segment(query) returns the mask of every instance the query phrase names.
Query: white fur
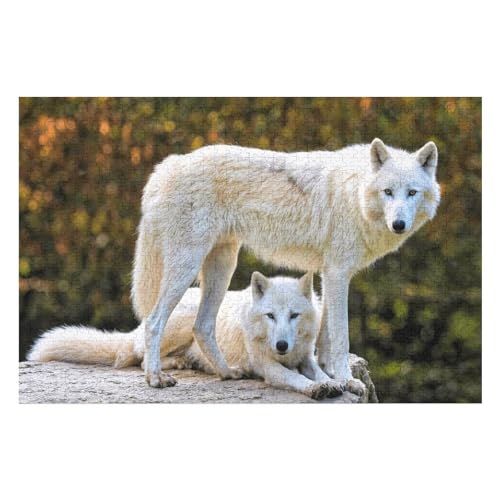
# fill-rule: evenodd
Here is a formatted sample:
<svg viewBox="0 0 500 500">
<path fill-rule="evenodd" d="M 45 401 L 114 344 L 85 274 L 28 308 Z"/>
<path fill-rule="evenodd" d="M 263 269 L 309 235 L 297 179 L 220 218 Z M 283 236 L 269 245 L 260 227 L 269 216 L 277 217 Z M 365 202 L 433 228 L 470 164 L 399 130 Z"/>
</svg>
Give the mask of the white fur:
<svg viewBox="0 0 500 500">
<path fill-rule="evenodd" d="M 136 313 L 145 323 L 145 370 L 148 383 L 156 387 L 167 385 L 161 372 L 159 349 L 162 334 L 173 310 L 198 274 L 201 282 L 202 298 L 194 328 L 195 336 L 202 351 L 221 378 L 236 378 L 242 375 L 239 367 L 229 367 L 214 339 L 217 312 L 236 265 L 238 251 L 241 245 L 247 246 L 263 259 L 278 265 L 305 271 L 323 272 L 324 310 L 318 345 L 319 362 L 322 368 L 344 385 L 359 391 L 363 385 L 352 378 L 348 362 L 349 349 L 347 305 L 349 281 L 355 273 L 389 252 L 395 251 L 405 240 L 435 214 L 439 201 L 439 188 L 435 177 L 438 153 L 434 143 L 428 143 L 415 154 L 385 146 L 379 138 L 370 144 L 356 145 L 333 152 L 284 153 L 232 146 L 208 146 L 186 155 L 169 157 L 156 167 L 145 188 L 142 203 L 142 217 L 135 257 L 132 295 Z M 404 234 L 395 234 L 393 222 L 404 219 Z M 407 196 L 412 188 L 418 192 L 414 197 Z M 383 192 L 391 188 L 392 197 Z"/>
<path fill-rule="evenodd" d="M 312 273 L 307 274 L 299 280 L 281 277 L 267 279 L 259 273 L 253 273 L 251 287 L 243 291 L 227 292 L 221 306 L 218 317 L 216 339 L 224 356 L 229 362 L 239 365 L 246 376 L 263 378 L 266 382 L 275 387 L 294 390 L 317 399 L 337 394 L 340 390 L 337 383 L 326 375 L 320 368 L 314 356 L 314 351 L 320 323 L 320 305 L 317 298 L 312 292 Z M 140 364 L 144 356 L 144 342 L 145 326 L 144 322 L 131 333 L 105 332 L 86 327 L 68 326 L 56 328 L 45 333 L 37 341 L 28 355 L 29 361 L 61 361 L 105 364 L 120 367 Z M 178 369 L 193 368 L 210 373 L 214 372 L 212 366 L 202 352 L 194 339 L 192 330 L 200 300 L 200 289 L 190 287 L 172 313 L 160 345 L 161 366 L 166 369 Z M 281 355 L 276 347 L 277 341 L 287 341 L 289 348 Z M 176 382 L 171 377 L 169 386 Z M 272 314 L 275 320 L 268 318 L 268 314 Z M 291 314 L 299 314 L 295 319 Z"/>
</svg>

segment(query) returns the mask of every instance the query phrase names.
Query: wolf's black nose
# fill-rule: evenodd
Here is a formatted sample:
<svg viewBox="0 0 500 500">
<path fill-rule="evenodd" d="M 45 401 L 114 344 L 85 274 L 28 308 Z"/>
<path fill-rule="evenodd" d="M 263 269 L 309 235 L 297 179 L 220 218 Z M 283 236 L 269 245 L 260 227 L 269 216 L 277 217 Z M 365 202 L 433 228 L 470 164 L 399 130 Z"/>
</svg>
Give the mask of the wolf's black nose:
<svg viewBox="0 0 500 500">
<path fill-rule="evenodd" d="M 285 341 L 281 340 L 276 343 L 276 348 L 278 351 L 278 352 L 283 354 L 287 351 L 288 347 L 288 343 Z"/>
<path fill-rule="evenodd" d="M 405 227 L 405 222 L 402 220 L 395 220 L 392 225 L 395 232 L 397 233 L 401 233 L 404 231 Z"/>
</svg>

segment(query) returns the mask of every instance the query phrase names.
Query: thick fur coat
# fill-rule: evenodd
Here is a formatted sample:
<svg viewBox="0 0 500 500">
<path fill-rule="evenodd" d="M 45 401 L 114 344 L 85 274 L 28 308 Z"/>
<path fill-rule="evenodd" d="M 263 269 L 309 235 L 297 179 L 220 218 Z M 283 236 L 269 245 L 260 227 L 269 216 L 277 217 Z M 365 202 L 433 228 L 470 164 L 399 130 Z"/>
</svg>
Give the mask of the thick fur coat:
<svg viewBox="0 0 500 500">
<path fill-rule="evenodd" d="M 142 213 L 134 264 L 132 295 L 136 315 L 145 322 L 145 372 L 148 383 L 157 388 L 174 383 L 171 377 L 161 372 L 160 351 L 161 337 L 171 314 L 194 279 L 199 276 L 201 287 L 201 302 L 194 325 L 194 334 L 203 353 L 221 378 L 236 378 L 242 375 L 240 367 L 228 365 L 215 340 L 216 316 L 236 265 L 239 248 L 244 245 L 268 262 L 288 268 L 322 273 L 324 294 L 322 322 L 317 346 L 320 366 L 337 380 L 338 387 L 360 392 L 364 385 L 352 377 L 348 362 L 349 345 L 347 308 L 348 286 L 353 275 L 387 253 L 397 250 L 404 241 L 435 215 L 441 195 L 436 180 L 438 153 L 435 144 L 431 141 L 414 153 L 386 146 L 379 138 L 370 144 L 356 145 L 333 152 L 284 153 L 232 146 L 208 146 L 186 155 L 171 155 L 156 167 L 145 188 L 142 201 Z"/>
</svg>

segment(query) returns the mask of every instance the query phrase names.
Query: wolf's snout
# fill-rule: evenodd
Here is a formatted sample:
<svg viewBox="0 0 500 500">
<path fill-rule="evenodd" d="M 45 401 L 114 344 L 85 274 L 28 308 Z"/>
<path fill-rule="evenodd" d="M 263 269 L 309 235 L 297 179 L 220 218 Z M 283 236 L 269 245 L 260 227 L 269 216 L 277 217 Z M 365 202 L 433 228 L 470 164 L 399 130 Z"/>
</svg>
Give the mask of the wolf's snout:
<svg viewBox="0 0 500 500">
<path fill-rule="evenodd" d="M 288 343 L 285 341 L 281 340 L 276 343 L 276 348 L 279 354 L 284 354 L 287 352 L 288 348 Z"/>
<path fill-rule="evenodd" d="M 394 231 L 399 234 L 404 232 L 405 228 L 405 222 L 402 220 L 397 220 L 393 222 L 392 226 Z"/>
</svg>

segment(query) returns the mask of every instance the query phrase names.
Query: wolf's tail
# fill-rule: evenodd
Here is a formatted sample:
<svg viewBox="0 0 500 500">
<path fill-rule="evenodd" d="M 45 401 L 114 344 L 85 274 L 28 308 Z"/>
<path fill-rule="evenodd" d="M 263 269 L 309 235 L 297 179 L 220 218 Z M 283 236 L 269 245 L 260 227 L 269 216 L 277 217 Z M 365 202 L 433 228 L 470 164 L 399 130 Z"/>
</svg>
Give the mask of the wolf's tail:
<svg viewBox="0 0 500 500">
<path fill-rule="evenodd" d="M 132 287 L 132 301 L 134 310 L 136 315 L 139 320 L 145 319 L 152 311 L 156 303 L 158 298 L 163 271 L 163 265 L 160 245 L 155 236 L 154 232 L 143 218 L 139 226 L 133 266 Z"/>
<path fill-rule="evenodd" d="M 137 364 L 141 361 L 134 352 L 135 331 L 128 333 L 101 331 L 90 327 L 78 326 L 60 326 L 46 332 L 35 342 L 26 358 L 31 361 L 64 361 L 76 363 L 112 365 L 118 368 Z"/>
</svg>

